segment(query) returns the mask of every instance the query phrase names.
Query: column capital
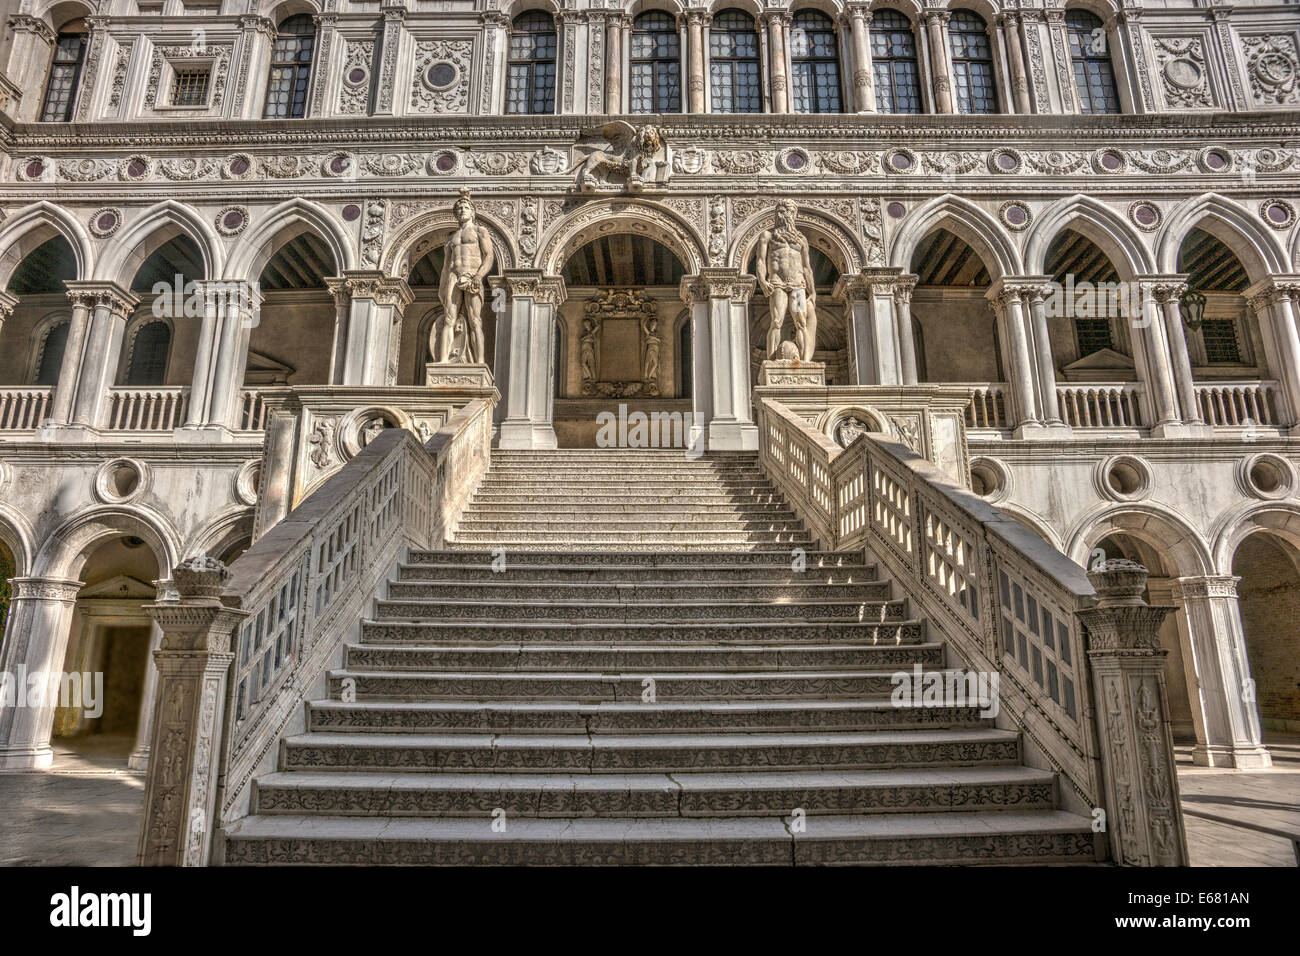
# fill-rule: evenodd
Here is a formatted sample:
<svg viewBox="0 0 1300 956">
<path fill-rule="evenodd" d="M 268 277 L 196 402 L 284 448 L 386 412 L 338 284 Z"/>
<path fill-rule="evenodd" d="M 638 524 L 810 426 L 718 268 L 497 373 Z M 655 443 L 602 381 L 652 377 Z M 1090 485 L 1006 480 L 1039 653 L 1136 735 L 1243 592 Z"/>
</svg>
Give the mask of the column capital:
<svg viewBox="0 0 1300 956">
<path fill-rule="evenodd" d="M 1017 10 L 1005 11 L 996 14 L 993 21 L 997 26 L 1005 28 L 1008 27 L 1014 28 L 1018 26 L 1022 12 Z"/>
<path fill-rule="evenodd" d="M 944 9 L 927 9 L 920 12 L 921 16 L 927 26 L 933 25 L 937 21 L 938 25 L 943 26 L 947 26 L 951 18 L 951 11 Z"/>
<path fill-rule="evenodd" d="M 85 304 L 89 309 L 101 305 L 106 306 L 119 315 L 127 316 L 139 306 L 141 298 L 113 282 L 89 280 L 67 280 L 65 284 L 68 299 L 75 304 Z"/>
<path fill-rule="evenodd" d="M 81 581 L 58 578 L 34 577 L 16 577 L 11 580 L 12 600 L 47 600 L 68 603 L 74 602 L 83 585 Z"/>
<path fill-rule="evenodd" d="M 325 27 L 334 27 L 337 23 L 338 17 L 337 12 L 325 12 L 327 13 L 313 14 L 312 17 L 313 22 L 318 28 Z"/>
<path fill-rule="evenodd" d="M 1087 572 L 1099 600 L 1095 606 L 1079 611 L 1088 631 L 1088 656 L 1101 655 L 1130 657 L 1143 654 L 1165 656 L 1158 632 L 1165 615 L 1177 609 L 1172 606 L 1150 606 L 1142 599 L 1149 571 L 1144 566 L 1132 561 L 1119 559 L 1107 561 L 1100 569 Z"/>
<path fill-rule="evenodd" d="M 25 14 L 16 14 L 9 17 L 7 24 L 13 32 L 26 32 L 34 34 L 49 44 L 55 43 L 57 36 L 54 30 L 40 18 Z"/>
<path fill-rule="evenodd" d="M 488 10 L 480 13 L 478 17 L 479 22 L 482 26 L 507 28 L 511 22 L 509 16 L 500 10 Z"/>
<path fill-rule="evenodd" d="M 782 8 L 777 8 L 761 12 L 759 19 L 761 24 L 766 26 L 772 23 L 776 23 L 785 26 L 789 26 L 792 21 L 792 14 L 788 9 Z"/>
<path fill-rule="evenodd" d="M 404 3 L 399 2 L 383 3 L 380 10 L 385 21 L 404 21 L 408 12 Z"/>
<path fill-rule="evenodd" d="M 691 8 L 683 11 L 682 15 L 686 18 L 687 24 L 693 26 L 698 25 L 706 28 L 710 26 L 712 21 L 712 15 L 706 8 Z"/>
<path fill-rule="evenodd" d="M 257 14 L 241 14 L 238 20 L 241 30 L 246 33 L 261 33 L 269 37 L 274 37 L 276 33 L 276 25 L 271 19 Z"/>
<path fill-rule="evenodd" d="M 0 291 L 0 323 L 12 316 L 13 313 L 20 300 L 19 297 L 6 291 Z"/>
<path fill-rule="evenodd" d="M 732 302 L 747 303 L 751 298 L 757 283 L 755 276 L 742 273 L 738 268 L 702 268 L 698 274 L 683 276 L 679 286 L 679 294 L 683 302 L 688 305 L 703 301 L 718 299 L 727 299 Z"/>
<path fill-rule="evenodd" d="M 567 289 L 562 276 L 548 276 L 537 270 L 505 269 L 501 275 L 488 277 L 489 286 L 492 290 L 503 289 L 510 298 L 522 298 L 531 299 L 536 303 L 553 305 L 557 307 L 567 300 Z"/>
<path fill-rule="evenodd" d="M 910 294 L 919 277 L 903 271 L 901 267 L 869 267 L 860 272 L 841 275 L 832 293 L 832 299 L 852 302 L 869 299 L 873 294 L 884 295 L 897 295 L 901 292 L 910 302 Z"/>
<path fill-rule="evenodd" d="M 1238 595 L 1237 587 L 1240 577 L 1232 575 L 1204 575 L 1206 576 L 1180 577 L 1171 581 L 1171 592 L 1173 599 L 1181 601 L 1199 599 L 1236 599 Z"/>
<path fill-rule="evenodd" d="M 1011 301 L 1019 302 L 1032 300 L 1036 295 L 1040 295 L 1045 284 L 1044 279 L 1050 282 L 1052 277 L 1034 276 L 1000 276 L 991 283 L 985 297 L 999 308 L 1004 308 Z"/>
<path fill-rule="evenodd" d="M 405 279 L 391 277 L 378 270 L 348 270 L 338 277 L 327 277 L 324 282 L 338 305 L 354 299 L 372 299 L 379 305 L 392 305 L 403 309 L 414 300 L 414 295 Z"/>
<path fill-rule="evenodd" d="M 1190 276 L 1186 274 L 1160 274 L 1156 275 L 1141 275 L 1134 278 L 1141 290 L 1163 304 L 1173 299 L 1177 299 L 1187 291 Z"/>
<path fill-rule="evenodd" d="M 1242 294 L 1256 312 L 1262 307 L 1270 306 L 1280 300 L 1300 301 L 1300 274 L 1279 274 L 1268 276 L 1245 289 Z"/>
</svg>

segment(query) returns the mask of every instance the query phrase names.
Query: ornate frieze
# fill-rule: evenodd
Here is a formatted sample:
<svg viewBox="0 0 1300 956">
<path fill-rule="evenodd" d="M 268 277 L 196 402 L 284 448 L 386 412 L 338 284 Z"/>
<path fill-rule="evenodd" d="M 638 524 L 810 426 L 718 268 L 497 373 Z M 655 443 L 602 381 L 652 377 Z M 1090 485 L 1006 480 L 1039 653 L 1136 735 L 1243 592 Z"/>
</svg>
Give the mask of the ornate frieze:
<svg viewBox="0 0 1300 956">
<path fill-rule="evenodd" d="M 1158 37 L 1153 42 L 1164 102 L 1167 106 L 1196 109 L 1213 107 L 1217 105 L 1211 88 L 1202 39 L 1198 36 L 1186 37 Z"/>
<path fill-rule="evenodd" d="M 220 114 L 223 105 L 230 60 L 233 48 L 232 44 L 213 44 L 205 46 L 170 47 L 156 47 L 146 85 L 145 108 L 152 110 L 167 108 L 168 104 L 162 101 L 161 85 L 168 61 L 176 60 L 181 61 L 205 60 L 211 63 L 210 83 L 207 108 L 208 114 Z"/>
<path fill-rule="evenodd" d="M 1260 106 L 1283 105 L 1293 105 L 1300 102 L 1300 91 L 1297 87 L 1297 77 L 1300 73 L 1300 57 L 1297 53 L 1295 36 L 1291 34 L 1268 34 L 1242 37 L 1242 42 L 1254 105 Z"/>
<path fill-rule="evenodd" d="M 373 40 L 347 40 L 343 75 L 339 96 L 339 112 L 346 115 L 364 115 L 368 109 L 371 86 L 375 44 Z"/>
<path fill-rule="evenodd" d="M 409 106 L 414 113 L 464 113 L 469 111 L 470 71 L 473 55 L 473 41 L 466 39 L 423 41 L 416 44 L 416 70 L 412 80 Z"/>
</svg>

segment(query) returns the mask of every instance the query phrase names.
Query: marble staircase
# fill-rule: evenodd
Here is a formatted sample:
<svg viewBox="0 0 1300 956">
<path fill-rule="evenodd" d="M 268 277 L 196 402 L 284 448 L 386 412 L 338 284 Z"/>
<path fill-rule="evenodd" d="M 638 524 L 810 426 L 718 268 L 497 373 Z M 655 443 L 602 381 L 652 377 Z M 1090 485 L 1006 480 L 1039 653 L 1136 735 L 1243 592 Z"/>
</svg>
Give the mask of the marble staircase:
<svg viewBox="0 0 1300 956">
<path fill-rule="evenodd" d="M 750 454 L 718 454 L 687 461 L 680 452 L 499 452 L 445 550 L 410 553 L 329 681 L 329 697 L 308 704 L 306 732 L 280 741 L 279 767 L 256 781 L 251 814 L 225 830 L 226 864 L 534 864 L 1085 863 L 1098 859 L 1088 819 L 1060 810 L 1055 774 L 1023 765 L 1020 735 L 996 727 L 972 705 L 894 706 L 891 674 L 945 669 L 945 647 L 915 618 L 895 583 L 881 579 L 862 554 L 820 552 Z"/>
</svg>

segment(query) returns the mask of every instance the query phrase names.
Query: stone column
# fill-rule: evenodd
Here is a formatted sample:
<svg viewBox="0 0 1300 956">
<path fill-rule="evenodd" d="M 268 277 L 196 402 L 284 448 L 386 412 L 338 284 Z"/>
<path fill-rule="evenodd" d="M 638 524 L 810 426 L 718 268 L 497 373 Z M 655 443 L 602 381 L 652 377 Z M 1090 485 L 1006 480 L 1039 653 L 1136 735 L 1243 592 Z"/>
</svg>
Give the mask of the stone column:
<svg viewBox="0 0 1300 956">
<path fill-rule="evenodd" d="M 97 96 L 97 83 L 99 71 L 107 59 L 111 37 L 109 33 L 110 18 L 106 16 L 89 16 L 83 19 L 88 32 L 82 70 L 78 82 L 78 88 L 75 92 L 74 119 L 80 123 L 92 118 L 92 106 Z"/>
<path fill-rule="evenodd" d="M 151 751 L 152 727 L 155 704 L 158 672 L 154 659 L 156 652 L 160 649 L 163 635 L 162 628 L 155 619 L 151 624 L 149 653 L 142 685 L 136 737 L 133 750 L 128 759 L 128 768 L 137 771 L 147 770 Z M 179 597 L 170 578 L 153 581 L 158 603 L 175 603 Z"/>
<path fill-rule="evenodd" d="M 1101 570 L 1087 573 L 1100 600 L 1096 606 L 1078 612 L 1087 630 L 1087 643 L 1105 788 L 1106 827 L 1115 861 L 1126 866 L 1186 866 L 1189 860 L 1183 827 L 1164 673 L 1166 651 L 1161 647 L 1159 631 L 1162 620 L 1174 607 L 1151 607 L 1141 599 L 1148 571 L 1139 564 L 1121 560 L 1107 562 Z"/>
<path fill-rule="evenodd" d="M 1064 25 L 1064 9 L 1046 9 L 1044 13 L 1047 33 L 1052 49 L 1052 58 L 1055 63 L 1057 82 L 1062 113 L 1078 113 L 1079 107 L 1074 82 L 1073 70 L 1069 54 L 1069 47 Z"/>
<path fill-rule="evenodd" d="M 889 267 L 868 268 L 860 273 L 841 276 L 832 297 L 845 303 L 849 342 L 849 363 L 854 383 L 860 385 L 899 385 L 905 382 L 905 362 L 900 336 L 900 318 L 897 314 L 895 294 L 902 277 L 901 269 Z M 914 352 L 911 359 L 912 377 L 916 377 Z M 910 331 L 910 307 L 906 320 Z"/>
<path fill-rule="evenodd" d="M 336 350 L 333 384 L 389 387 L 397 383 L 401 328 L 404 310 L 415 299 L 405 279 L 389 277 L 377 270 L 351 270 L 338 277 L 326 278 L 326 284 L 335 299 L 340 319 L 346 314 L 345 328 L 336 329 L 336 342 L 343 343 Z"/>
<path fill-rule="evenodd" d="M 1277 410 L 1286 425 L 1300 424 L 1300 335 L 1297 331 L 1297 301 L 1300 297 L 1300 275 L 1275 275 L 1268 277 L 1245 290 L 1249 304 L 1256 314 L 1271 355 L 1269 363 L 1269 374 L 1280 382 L 1286 408 Z"/>
<path fill-rule="evenodd" d="M 404 28 L 404 19 L 407 12 L 405 7 L 399 4 L 381 6 L 384 27 L 381 44 L 378 81 L 375 98 L 374 115 L 393 115 L 396 97 L 397 65 Z"/>
<path fill-rule="evenodd" d="M 622 97 L 623 83 L 623 66 L 625 54 L 624 40 L 631 26 L 631 17 L 620 13 L 610 13 L 606 18 L 606 68 L 605 113 L 616 114 L 624 112 Z"/>
<path fill-rule="evenodd" d="M 1239 578 L 1230 574 L 1179 578 L 1173 588 L 1173 598 L 1182 603 L 1186 616 L 1197 677 L 1198 698 L 1192 701 L 1193 709 L 1200 709 L 1205 739 L 1198 739 L 1192 756 L 1196 765 L 1247 769 L 1271 767 L 1271 756 L 1263 744 L 1238 604 L 1236 585 Z"/>
<path fill-rule="evenodd" d="M 894 304 L 903 385 L 914 385 L 918 383 L 917 361 L 915 351 L 915 337 L 910 305 L 912 291 L 919 280 L 919 276 L 912 274 L 906 274 L 898 277 L 894 286 Z"/>
<path fill-rule="evenodd" d="M 498 446 L 503 449 L 552 449 L 558 447 L 553 425 L 554 346 L 558 311 L 567 296 L 563 278 L 532 270 L 508 269 L 488 279 L 493 299 L 501 289 L 509 299 L 505 311 L 497 316 L 495 370 L 495 381 L 502 392 Z"/>
<path fill-rule="evenodd" d="M 80 372 L 81 360 L 92 309 L 96 300 L 92 283 L 69 282 L 67 295 L 72 305 L 72 315 L 58 379 L 54 389 L 47 421 L 52 424 L 63 425 L 70 423 L 72 410 L 77 391 L 76 384 Z M 89 288 L 77 288 L 84 285 Z"/>
<path fill-rule="evenodd" d="M 787 113 L 791 111 L 788 71 L 786 65 L 786 34 L 791 18 L 788 12 L 777 11 L 764 14 L 768 30 L 769 40 L 770 71 L 772 99 L 772 113 Z"/>
<path fill-rule="evenodd" d="M 1060 413 L 1055 378 L 1055 368 L 1046 313 L 1046 299 L 1051 296 L 1053 276 L 1033 276 L 1026 278 L 1021 287 L 1022 299 L 1028 302 L 1034 348 L 1038 408 L 1043 422 L 1049 425 L 1065 426 Z"/>
<path fill-rule="evenodd" d="M 175 568 L 173 575 L 179 600 L 174 603 L 157 603 L 146 607 L 163 632 L 161 645 L 154 655 L 158 673 L 149 765 L 136 864 L 144 866 L 204 866 L 209 860 L 215 817 L 217 781 L 222 753 L 225 703 L 236 628 L 248 614 L 223 606 L 220 596 L 230 572 L 212 558 L 195 558 Z"/>
<path fill-rule="evenodd" d="M 703 113 L 708 112 L 705 97 L 705 70 L 704 65 L 706 46 L 705 31 L 711 22 L 711 18 L 707 11 L 702 9 L 686 10 L 688 29 L 688 100 L 690 113 Z"/>
<path fill-rule="evenodd" d="M 1134 330 L 1133 341 L 1136 363 L 1147 389 L 1153 418 L 1154 434 L 1158 436 L 1172 435 L 1181 432 L 1181 417 L 1173 367 L 1173 359 L 1166 332 L 1165 319 L 1159 304 L 1159 289 L 1168 284 L 1163 276 L 1142 276 L 1137 279 L 1142 312 L 1141 327 Z M 1186 347 L 1181 351 L 1186 356 Z"/>
<path fill-rule="evenodd" d="M 138 297 L 113 283 L 67 282 L 70 292 L 89 293 L 93 300 L 83 344 L 80 350 L 80 364 L 74 380 L 76 392 L 71 411 L 71 423 L 90 428 L 101 428 L 106 425 L 109 409 L 109 388 L 115 383 L 127 319 L 139 305 Z M 72 331 L 70 327 L 67 351 L 73 351 Z M 61 379 L 59 389 L 63 388 L 61 367 Z"/>
<path fill-rule="evenodd" d="M 507 49 L 507 40 L 510 18 L 498 10 L 479 13 L 479 21 L 482 25 L 485 46 L 484 65 L 485 73 L 478 112 L 483 115 L 491 115 L 503 112 Z"/>
<path fill-rule="evenodd" d="M 24 122 L 33 122 L 37 120 L 43 107 L 43 97 L 54 45 L 57 38 L 55 32 L 41 18 L 24 14 L 9 16 L 7 23 L 12 35 L 6 75 L 24 94 L 19 105 L 17 120 Z"/>
<path fill-rule="evenodd" d="M 1157 111 L 1153 90 L 1154 85 L 1149 74 L 1147 57 L 1143 40 L 1144 31 L 1141 22 L 1143 10 L 1140 6 L 1130 6 L 1117 12 L 1106 24 L 1107 43 L 1113 38 L 1118 38 L 1118 53 L 1111 58 L 1115 66 L 1118 90 L 1123 110 L 1135 113 L 1148 113 Z M 1062 22 L 1064 13 L 1060 12 L 1058 16 Z"/>
<path fill-rule="evenodd" d="M 1189 355 L 1181 312 L 1180 297 L 1187 291 L 1186 276 L 1177 276 L 1167 283 L 1154 285 L 1153 292 L 1160 306 L 1173 369 L 1175 387 L 1180 409 L 1180 417 L 1185 424 L 1204 424 L 1196 397 Z"/>
<path fill-rule="evenodd" d="M 76 598 L 83 582 L 58 578 L 16 578 L 11 580 L 11 596 L 4 643 L 0 648 L 0 680 L 7 684 L 0 693 L 0 770 L 40 769 L 52 764 L 50 738 L 57 704 L 58 680 L 62 674 Z M 51 676 L 55 682 L 51 694 Z"/>
<path fill-rule="evenodd" d="M 705 449 L 715 451 L 733 450 L 754 451 L 758 450 L 758 430 L 752 419 L 750 400 L 750 351 L 748 337 L 748 305 L 756 284 L 755 278 L 730 268 L 705 268 L 697 275 L 683 277 L 679 289 L 682 300 L 691 310 L 693 407 L 692 447 L 699 449 L 698 438 L 703 435 Z"/>
<path fill-rule="evenodd" d="M 1004 13 L 997 14 L 995 22 L 1001 28 L 1010 70 L 1010 82 L 1013 94 L 1014 112 L 1021 114 L 1032 113 L 1026 67 L 1020 33 L 1019 17 L 1014 13 Z"/>
<path fill-rule="evenodd" d="M 186 428 L 217 427 L 232 430 L 238 427 L 239 397 L 246 369 L 249 340 L 260 309 L 260 293 L 252 282 L 200 282 L 205 303 L 194 367 L 194 373 L 186 424 Z"/>
<path fill-rule="evenodd" d="M 951 86 L 951 74 L 947 41 L 947 25 L 951 16 L 948 11 L 927 10 L 923 13 L 929 44 L 932 84 L 935 96 L 936 112 L 943 113 L 951 113 L 955 112 Z"/>
<path fill-rule="evenodd" d="M 872 14 L 868 5 L 860 3 L 854 3 L 847 6 L 852 38 L 854 103 L 857 112 L 875 112 L 876 108 L 874 94 L 869 35 L 869 30 Z"/>
<path fill-rule="evenodd" d="M 1032 430 L 1040 421 L 1036 397 L 1035 376 L 1035 361 L 1032 355 L 1025 321 L 1021 288 L 1010 282 L 1004 277 L 999 277 L 992 285 L 986 295 L 991 304 L 1003 333 L 1001 337 L 1005 349 L 1006 373 L 1010 384 L 1015 426 L 1022 431 L 1027 425 Z"/>
</svg>

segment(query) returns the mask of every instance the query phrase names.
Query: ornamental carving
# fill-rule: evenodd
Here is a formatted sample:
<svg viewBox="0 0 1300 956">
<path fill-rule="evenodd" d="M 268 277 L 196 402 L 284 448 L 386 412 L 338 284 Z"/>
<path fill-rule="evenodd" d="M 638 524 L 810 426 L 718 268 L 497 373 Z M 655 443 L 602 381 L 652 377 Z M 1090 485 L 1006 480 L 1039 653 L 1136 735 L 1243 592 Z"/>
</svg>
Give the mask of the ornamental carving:
<svg viewBox="0 0 1300 956">
<path fill-rule="evenodd" d="M 604 290 L 589 299 L 584 309 L 582 332 L 579 342 L 579 363 L 583 395 L 609 397 L 658 396 L 661 341 L 655 300 L 639 290 Z"/>
<path fill-rule="evenodd" d="M 852 175 L 880 171 L 879 154 L 875 152 L 859 151 L 833 151 L 818 154 L 816 161 L 823 170 L 840 174 Z"/>
<path fill-rule="evenodd" d="M 310 453 L 309 458 L 312 464 L 318 469 L 326 469 L 336 461 L 335 440 L 336 422 L 331 419 L 322 419 L 317 421 L 309 438 Z"/>
<path fill-rule="evenodd" d="M 472 151 L 466 153 L 463 160 L 465 167 L 486 175 L 500 176 L 516 172 L 522 168 L 526 160 L 526 154 L 517 152 L 476 152 Z"/>
<path fill-rule="evenodd" d="M 416 47 L 416 72 L 411 85 L 410 106 L 415 113 L 467 113 L 469 108 L 470 72 L 473 50 L 473 41 L 465 40 L 420 41 Z"/>
<path fill-rule="evenodd" d="M 712 156 L 712 163 L 715 170 L 725 173 L 747 175 L 769 170 L 772 158 L 768 151 L 757 149 L 747 150 L 727 150 L 715 152 Z"/>
<path fill-rule="evenodd" d="M 1154 47 L 1164 99 L 1167 105 L 1191 108 L 1205 108 L 1214 106 L 1214 99 L 1209 84 L 1205 58 L 1201 39 L 1197 37 L 1178 38 L 1163 37 L 1154 39 Z"/>
<path fill-rule="evenodd" d="M 178 60 L 182 61 L 203 60 L 211 61 L 209 100 L 207 106 L 209 114 L 219 114 L 223 105 L 229 65 L 233 46 L 229 44 L 216 44 L 208 46 L 160 47 L 155 49 L 150 71 L 146 86 L 145 105 L 147 109 L 158 109 L 161 105 L 158 101 L 165 61 Z"/>
<path fill-rule="evenodd" d="M 599 128 L 581 131 L 576 148 L 582 157 L 569 170 L 576 173 L 575 187 L 583 193 L 617 190 L 633 193 L 640 192 L 646 185 L 662 181 L 657 173 L 661 166 L 660 158 L 664 151 L 664 140 L 658 128 L 650 125 L 636 127 L 625 121 L 615 121 Z"/>
<path fill-rule="evenodd" d="M 1245 36 L 1241 41 L 1247 60 L 1247 69 L 1255 105 L 1287 105 L 1300 103 L 1300 93 L 1297 89 L 1297 77 L 1300 72 L 1300 58 L 1297 54 L 1296 40 L 1292 34 Z"/>
<path fill-rule="evenodd" d="M 375 45 L 373 40 L 347 40 L 346 57 L 343 72 L 343 80 L 339 95 L 339 112 L 346 115 L 366 114 L 368 107 Z"/>
</svg>

